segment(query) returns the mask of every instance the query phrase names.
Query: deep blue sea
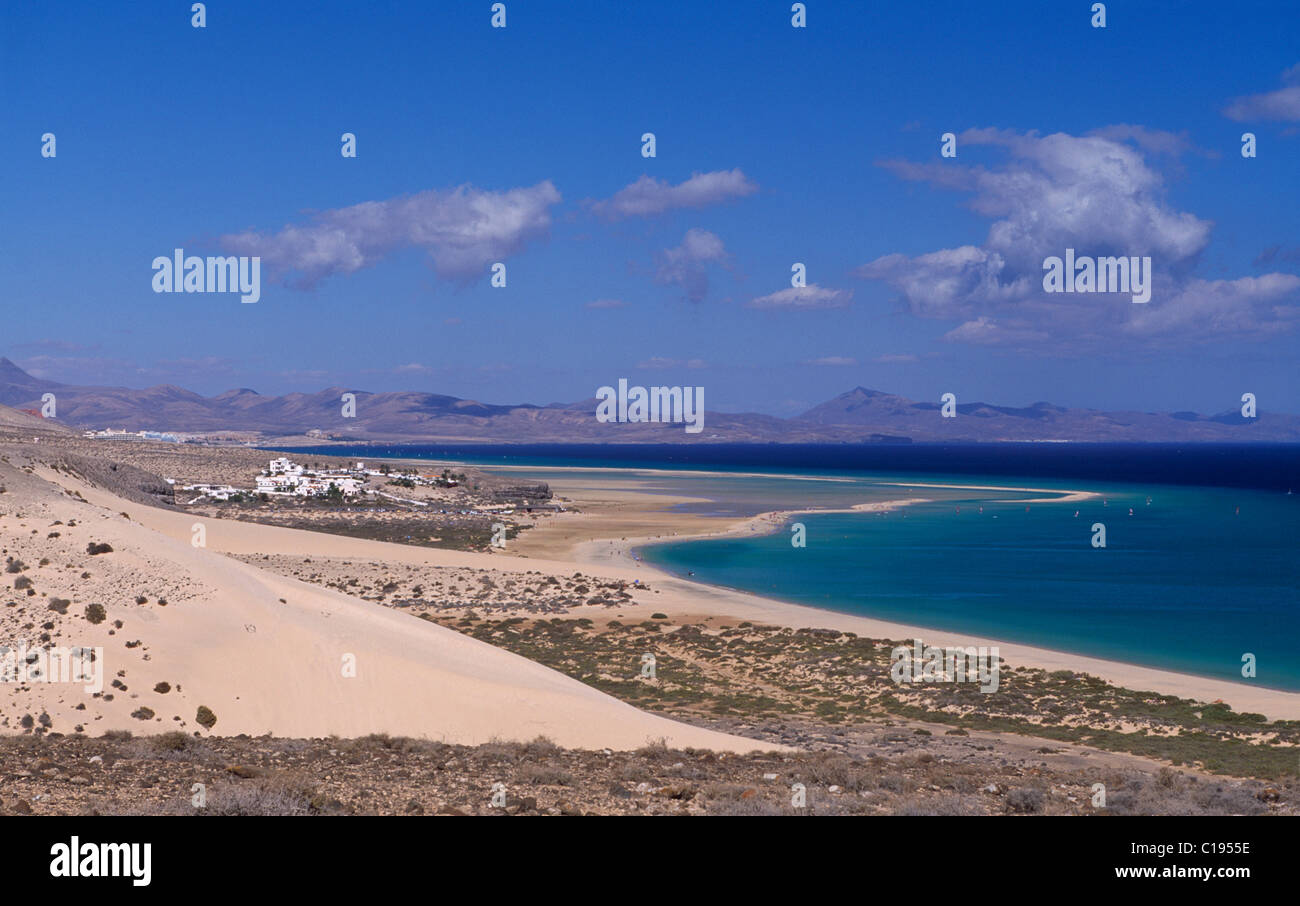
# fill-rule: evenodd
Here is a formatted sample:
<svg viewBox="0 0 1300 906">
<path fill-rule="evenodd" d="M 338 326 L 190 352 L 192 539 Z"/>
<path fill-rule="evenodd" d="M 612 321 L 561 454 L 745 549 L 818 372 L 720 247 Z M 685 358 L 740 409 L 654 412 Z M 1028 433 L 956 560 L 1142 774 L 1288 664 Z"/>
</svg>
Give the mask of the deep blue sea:
<svg viewBox="0 0 1300 906">
<path fill-rule="evenodd" d="M 778 445 L 606 446 L 455 446 L 330 448 L 328 452 L 360 458 L 390 456 L 457 460 L 545 478 L 539 467 L 562 468 L 566 480 L 607 482 L 620 473 L 652 491 L 697 498 L 682 509 L 739 516 L 770 510 L 829 507 L 897 497 L 927 497 L 935 501 L 884 514 L 808 514 L 793 518 L 806 526 L 807 546 L 794 548 L 789 530 L 761 537 L 670 543 L 640 550 L 645 560 L 692 579 L 841 611 L 1300 692 L 1300 445 L 1004 445 L 798 446 Z M 974 484 L 1097 491 L 1102 497 L 1075 503 L 1023 503 L 1048 494 L 926 487 L 922 484 Z M 1242 656 L 1256 655 L 1257 678 L 1241 677 Z M 1092 546 L 1094 523 L 1106 527 L 1106 548 Z"/>
</svg>

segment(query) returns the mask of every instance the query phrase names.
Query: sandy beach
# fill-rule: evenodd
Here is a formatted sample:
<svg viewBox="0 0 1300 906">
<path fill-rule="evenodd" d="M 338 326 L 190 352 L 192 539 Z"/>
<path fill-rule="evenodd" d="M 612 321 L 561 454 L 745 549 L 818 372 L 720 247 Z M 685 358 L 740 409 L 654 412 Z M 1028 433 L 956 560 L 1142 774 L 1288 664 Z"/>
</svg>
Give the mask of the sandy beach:
<svg viewBox="0 0 1300 906">
<path fill-rule="evenodd" d="M 683 500 L 612 488 L 593 490 L 567 485 L 562 479 L 551 483 L 556 492 L 602 510 L 589 517 L 577 513 L 572 520 L 532 530 L 525 540 L 530 557 L 569 558 L 591 570 L 617 570 L 619 575 L 653 581 L 664 597 L 653 606 L 662 611 L 668 604 L 674 616 L 733 621 L 767 622 L 794 628 L 817 627 L 853 632 L 866 637 L 908 640 L 919 638 L 932 645 L 999 646 L 1001 656 L 1013 665 L 1033 665 L 1047 669 L 1085 672 L 1126 687 L 1207 701 L 1223 700 L 1238 710 L 1264 714 L 1271 719 L 1300 719 L 1300 693 L 1275 690 L 999 640 L 881 620 L 780 601 L 743 592 L 686 581 L 633 558 L 636 548 L 665 541 L 760 534 L 776 531 L 794 515 L 811 510 L 770 512 L 738 520 L 664 511 Z M 911 483 L 897 486 L 909 488 L 942 487 L 975 490 L 1038 492 L 1053 494 L 1033 502 L 1065 505 L 1100 495 L 1090 491 L 1004 486 Z M 886 511 L 922 501 L 926 498 L 902 497 L 895 500 L 851 508 L 858 511 Z M 621 535 L 611 541 L 615 529 L 635 533 L 636 511 L 650 508 L 643 521 L 655 531 Z M 601 533 L 606 537 L 580 539 Z"/>
<path fill-rule="evenodd" d="M 778 511 L 741 519 L 668 512 L 672 505 L 690 499 L 648 492 L 620 481 L 569 487 L 562 478 L 552 484 L 576 511 L 543 518 L 504 551 L 484 553 L 411 546 L 245 522 L 205 519 L 205 550 L 193 547 L 194 516 L 129 502 L 63 473 L 38 468 L 36 476 L 81 497 L 73 506 L 93 509 L 95 533 L 140 558 L 135 569 L 184 569 L 202 606 L 178 606 L 143 609 L 131 622 L 136 632 L 148 634 L 149 646 L 148 683 L 185 672 L 187 700 L 201 698 L 220 715 L 220 731 L 309 735 L 399 732 L 467 743 L 544 734 L 564 745 L 634 747 L 660 737 L 676 745 L 743 751 L 759 747 L 755 742 L 652 716 L 524 658 L 344 594 L 255 568 L 256 558 L 280 557 L 312 562 L 364 562 L 388 575 L 401 570 L 488 570 L 499 579 L 531 575 L 650 583 L 654 594 L 625 599 L 615 607 L 573 607 L 569 614 L 637 621 L 662 612 L 675 622 L 724 627 L 746 621 L 785 627 L 833 629 L 872 638 L 921 639 L 930 644 L 996 646 L 1009 664 L 1089 673 L 1126 687 L 1232 705 L 1273 718 L 1300 718 L 1300 695 L 803 606 L 674 577 L 631 557 L 637 546 L 671 539 L 774 532 L 793 514 Z M 925 500 L 902 496 L 850 509 L 885 512 Z M 103 714 L 103 726 L 140 726 L 123 711 Z M 340 678 L 337 662 L 346 654 L 356 655 L 357 677 Z M 1088 492 L 1055 492 L 1062 503 Z M 297 652 L 298 661 L 284 664 L 285 652 Z"/>
</svg>

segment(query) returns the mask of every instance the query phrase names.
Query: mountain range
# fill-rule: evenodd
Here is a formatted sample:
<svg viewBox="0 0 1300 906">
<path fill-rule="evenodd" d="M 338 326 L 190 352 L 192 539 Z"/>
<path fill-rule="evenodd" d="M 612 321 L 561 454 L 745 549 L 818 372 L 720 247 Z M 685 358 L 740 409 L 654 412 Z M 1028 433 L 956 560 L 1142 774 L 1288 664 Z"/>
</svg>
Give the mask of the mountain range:
<svg viewBox="0 0 1300 906">
<path fill-rule="evenodd" d="M 67 384 L 32 376 L 7 358 L 0 358 L 0 405 L 40 411 L 44 394 L 55 394 L 57 422 L 77 428 L 147 430 L 193 433 L 256 432 L 273 439 L 300 437 L 310 431 L 335 440 L 412 442 L 421 441 L 517 443 L 695 443 L 706 442 L 857 443 L 1057 441 L 1097 442 L 1300 442 L 1300 416 L 1260 411 L 1255 418 L 1245 418 L 1236 408 L 1212 415 L 1065 408 L 1042 401 L 1027 407 L 998 406 L 981 402 L 958 403 L 956 418 L 942 418 L 940 402 L 922 402 L 858 386 L 797 416 L 784 418 L 754 413 L 706 412 L 703 432 L 688 435 L 682 424 L 600 423 L 595 418 L 596 398 L 570 403 L 499 405 L 416 391 L 374 393 L 334 386 L 318 392 L 265 396 L 244 387 L 209 397 L 170 384 L 138 389 Z M 355 417 L 344 417 L 343 394 L 355 393 Z M 9 412 L 5 420 L 28 417 Z"/>
</svg>

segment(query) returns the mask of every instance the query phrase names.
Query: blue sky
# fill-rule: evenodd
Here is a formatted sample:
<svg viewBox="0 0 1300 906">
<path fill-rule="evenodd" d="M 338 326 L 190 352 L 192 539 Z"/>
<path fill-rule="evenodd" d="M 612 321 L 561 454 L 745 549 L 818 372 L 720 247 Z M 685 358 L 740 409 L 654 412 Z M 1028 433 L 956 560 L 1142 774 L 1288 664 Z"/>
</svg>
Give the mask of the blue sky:
<svg viewBox="0 0 1300 906">
<path fill-rule="evenodd" d="M 1300 16 L 1293 2 L 1109 2 L 1106 29 L 1092 29 L 1088 2 L 808 3 L 808 28 L 790 27 L 790 2 L 507 2 L 507 28 L 490 28 L 490 2 L 452 3 L 208 3 L 206 29 L 191 28 L 189 3 L 6 4 L 0 14 L 0 195 L 4 200 L 0 352 L 40 375 L 70 383 L 177 384 L 209 394 L 240 386 L 273 394 L 336 385 L 367 390 L 419 389 L 498 403 L 576 401 L 615 381 L 705 386 L 709 409 L 794 414 L 859 384 L 919 398 L 1150 409 L 1223 411 L 1253 391 L 1264 408 L 1300 412 L 1295 380 L 1300 312 Z M 1084 254 L 1152 255 L 1157 288 L 1146 307 L 1118 295 L 1043 295 L 1039 262 L 1069 245 Z M 150 262 L 180 246 L 193 255 L 256 254 L 263 258 L 262 299 L 252 306 L 222 294 L 154 294 Z M 789 292 L 791 263 L 807 264 L 809 289 Z M 956 159 L 939 157 L 942 133 L 959 135 Z M 491 262 L 507 263 L 507 287 L 489 286 Z M 1258 157 L 1242 159 L 1240 135 L 1258 136 Z M 357 158 L 340 156 L 341 133 L 357 135 Z M 656 133 L 657 158 L 642 158 L 640 136 Z M 57 158 L 40 156 L 43 133 L 57 135 Z"/>
</svg>

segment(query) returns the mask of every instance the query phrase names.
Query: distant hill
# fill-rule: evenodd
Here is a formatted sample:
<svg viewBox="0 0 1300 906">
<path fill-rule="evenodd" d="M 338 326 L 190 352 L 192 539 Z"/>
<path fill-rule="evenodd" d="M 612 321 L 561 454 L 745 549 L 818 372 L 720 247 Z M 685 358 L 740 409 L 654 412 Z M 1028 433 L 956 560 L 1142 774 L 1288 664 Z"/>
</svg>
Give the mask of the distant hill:
<svg viewBox="0 0 1300 906">
<path fill-rule="evenodd" d="M 1073 409 L 1042 402 L 1021 408 L 958 400 L 957 418 L 941 418 L 939 401 L 921 402 L 859 386 L 788 420 L 755 413 L 707 412 L 702 433 L 687 435 L 682 425 L 596 423 L 594 398 L 573 403 L 499 405 L 416 391 L 375 393 L 334 386 L 315 393 L 265 396 L 244 387 L 208 397 L 169 384 L 142 389 L 71 385 L 35 378 L 6 358 L 0 358 L 0 405 L 39 410 L 43 393 L 55 392 L 59 422 L 77 427 L 169 430 L 184 432 L 255 431 L 274 437 L 292 437 L 315 429 L 339 440 L 429 441 L 546 443 L 657 442 L 903 443 L 944 441 L 1225 442 L 1300 441 L 1300 416 L 1272 413 L 1263 408 L 1256 419 L 1244 419 L 1236 409 L 1210 415 L 1187 412 L 1162 413 Z M 356 418 L 343 418 L 341 397 L 346 391 L 356 394 Z"/>
<path fill-rule="evenodd" d="M 981 402 L 957 403 L 957 418 L 941 419 L 939 402 L 919 402 L 859 386 L 798 416 L 794 421 L 824 426 L 859 425 L 904 434 L 918 440 L 1037 441 L 1060 440 L 1102 442 L 1201 441 L 1205 442 L 1300 441 L 1300 416 L 1260 411 L 1255 419 L 1244 418 L 1237 409 L 1207 416 L 1191 412 L 1161 413 L 1066 408 L 1043 401 L 1027 407 L 1004 407 Z"/>
<path fill-rule="evenodd" d="M 5 433 L 23 434 L 30 433 L 68 433 L 71 429 L 57 421 L 43 418 L 38 414 L 24 411 L 0 404 L 0 430 L 7 429 L 14 429 Z M 36 412 L 40 410 L 32 407 Z"/>
<path fill-rule="evenodd" d="M 33 377 L 6 357 L 0 357 L 0 404 L 12 406 L 38 399 L 42 393 L 61 387 L 59 383 Z"/>
</svg>

